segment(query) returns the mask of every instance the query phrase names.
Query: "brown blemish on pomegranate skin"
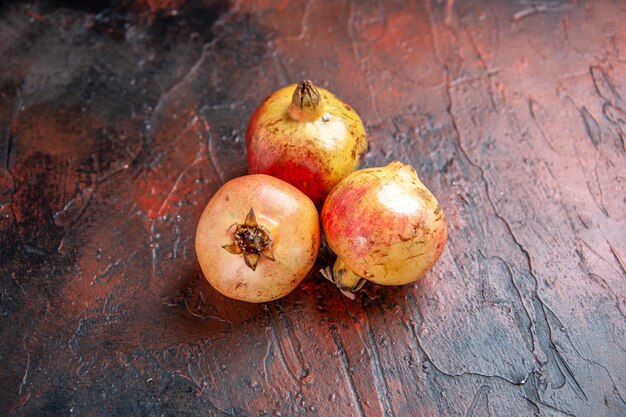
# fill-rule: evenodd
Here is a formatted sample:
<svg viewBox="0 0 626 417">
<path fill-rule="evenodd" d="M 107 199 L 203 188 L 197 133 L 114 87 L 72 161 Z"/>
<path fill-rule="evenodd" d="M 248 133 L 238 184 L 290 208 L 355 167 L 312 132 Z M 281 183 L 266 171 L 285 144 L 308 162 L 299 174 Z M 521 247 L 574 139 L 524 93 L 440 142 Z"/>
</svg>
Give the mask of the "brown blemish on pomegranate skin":
<svg viewBox="0 0 626 417">
<path fill-rule="evenodd" d="M 265 125 L 266 128 L 272 127 L 279 123 L 280 123 L 285 119 L 281 118 L 280 118 L 273 120 L 266 124 Z"/>
<path fill-rule="evenodd" d="M 317 254 L 318 245 L 317 240 L 313 239 L 311 243 L 310 252 L 310 253 L 312 256 L 316 256 Z"/>
<path fill-rule="evenodd" d="M 430 204 L 432 200 L 432 194 L 430 194 L 427 190 L 422 187 L 418 187 L 416 191 L 419 196 L 426 204 Z"/>
</svg>

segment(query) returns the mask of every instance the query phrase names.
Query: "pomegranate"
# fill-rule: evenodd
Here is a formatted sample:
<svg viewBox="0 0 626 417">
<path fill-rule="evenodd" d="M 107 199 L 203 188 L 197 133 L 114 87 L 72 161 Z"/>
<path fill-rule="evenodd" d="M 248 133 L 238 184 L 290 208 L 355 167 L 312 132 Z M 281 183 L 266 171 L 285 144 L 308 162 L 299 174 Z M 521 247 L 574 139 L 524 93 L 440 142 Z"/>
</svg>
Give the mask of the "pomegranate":
<svg viewBox="0 0 626 417">
<path fill-rule="evenodd" d="M 218 291 L 227 297 L 249 302 L 265 302 L 285 296 L 293 290 L 309 272 L 316 259 L 320 243 L 320 231 L 317 210 L 309 198 L 293 186 L 279 179 L 265 175 L 259 174 L 240 177 L 227 182 L 216 192 L 202 213 L 197 229 L 195 245 L 200 266 L 208 282 Z"/>
<path fill-rule="evenodd" d="M 330 193 L 323 206 L 321 215 L 322 225 L 328 244 L 338 256 L 332 270 L 323 271 L 324 276 L 333 281 L 346 295 L 361 288 L 366 280 L 383 285 L 402 285 L 416 280 L 427 272 L 440 257 L 446 242 L 446 219 L 438 201 L 422 183 L 413 167 L 396 161 L 382 168 L 369 168 L 354 172 L 345 179 Z"/>
<path fill-rule="evenodd" d="M 307 195 L 317 206 L 321 205 L 329 192 L 344 178 L 358 168 L 362 156 L 367 148 L 367 137 L 362 121 L 353 109 L 325 89 L 315 87 L 311 81 L 307 80 L 297 85 L 290 85 L 276 91 L 259 106 L 253 114 L 247 126 L 246 136 L 249 170 L 251 174 L 259 173 L 271 175 L 289 182 Z"/>
</svg>

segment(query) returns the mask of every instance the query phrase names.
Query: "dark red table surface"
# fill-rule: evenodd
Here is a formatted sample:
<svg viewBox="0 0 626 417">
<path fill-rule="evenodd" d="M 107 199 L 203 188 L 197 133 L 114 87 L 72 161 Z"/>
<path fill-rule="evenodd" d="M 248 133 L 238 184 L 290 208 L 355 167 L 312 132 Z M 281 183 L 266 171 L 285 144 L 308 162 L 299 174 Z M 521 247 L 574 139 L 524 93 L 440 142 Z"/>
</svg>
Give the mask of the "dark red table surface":
<svg viewBox="0 0 626 417">
<path fill-rule="evenodd" d="M 626 3 L 622 1 L 307 1 L 91 1 L 12 2 L 0 8 L 0 416 L 622 416 L 626 415 L 626 200 Z M 307 77 L 329 89 L 355 107 L 365 121 L 371 144 L 363 166 L 381 166 L 395 159 L 412 164 L 440 202 L 448 218 L 449 240 L 440 262 L 420 282 L 402 287 L 368 286 L 353 302 L 343 297 L 317 271 L 334 260 L 324 248 L 312 273 L 291 295 L 259 306 L 228 300 L 212 289 L 200 274 L 194 250 L 194 230 L 203 207 L 223 182 L 246 173 L 245 126 L 252 111 L 272 90 Z"/>
</svg>

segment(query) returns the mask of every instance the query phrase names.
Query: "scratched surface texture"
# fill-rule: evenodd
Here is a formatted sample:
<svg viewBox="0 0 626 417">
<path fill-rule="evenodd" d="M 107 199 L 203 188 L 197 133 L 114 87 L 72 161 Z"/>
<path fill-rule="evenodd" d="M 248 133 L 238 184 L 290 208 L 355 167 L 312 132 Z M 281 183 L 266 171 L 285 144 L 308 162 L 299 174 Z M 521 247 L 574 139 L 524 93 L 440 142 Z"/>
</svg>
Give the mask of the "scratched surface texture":
<svg viewBox="0 0 626 417">
<path fill-rule="evenodd" d="M 0 10 L 0 415 L 14 416 L 613 416 L 626 416 L 626 201 L 626 3 L 622 1 L 320 1 L 92 1 L 6 2 Z M 200 274 L 192 241 L 201 210 L 222 183 L 246 172 L 244 131 L 249 114 L 273 89 L 308 77 L 351 103 L 366 122 L 371 144 L 363 166 L 379 166 L 396 159 L 415 165 L 423 181 L 439 199 L 449 221 L 449 242 L 440 262 L 417 284 L 393 288 L 369 286 L 353 301 L 347 300 L 316 271 L 286 298 L 260 306 L 231 301 L 214 292 Z M 322 250 L 315 271 L 334 260 L 327 249 Z"/>
</svg>

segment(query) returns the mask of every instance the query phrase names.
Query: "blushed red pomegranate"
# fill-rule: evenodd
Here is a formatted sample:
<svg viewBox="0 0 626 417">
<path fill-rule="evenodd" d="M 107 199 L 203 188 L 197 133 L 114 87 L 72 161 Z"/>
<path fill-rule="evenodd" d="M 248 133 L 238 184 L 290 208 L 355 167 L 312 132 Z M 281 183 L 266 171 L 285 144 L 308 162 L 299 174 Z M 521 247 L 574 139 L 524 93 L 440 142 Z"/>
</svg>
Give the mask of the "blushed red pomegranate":
<svg viewBox="0 0 626 417">
<path fill-rule="evenodd" d="M 276 91 L 259 106 L 250 119 L 246 132 L 249 174 L 261 173 L 274 176 L 290 183 L 306 194 L 317 206 L 321 205 L 329 192 L 344 178 L 358 168 L 362 156 L 367 148 L 367 140 L 364 126 L 357 113 L 350 107 L 325 89 L 316 87 L 309 81 L 303 81 L 299 84 L 287 86 Z"/>
<path fill-rule="evenodd" d="M 402 285 L 416 280 L 426 273 L 440 257 L 446 242 L 446 219 L 438 201 L 419 179 L 415 170 L 411 166 L 395 161 L 383 168 L 370 168 L 357 171 L 347 177 L 330 193 L 323 206 L 321 215 L 322 225 L 328 244 L 337 256 L 330 278 L 344 291 L 356 291 L 368 280 L 381 285 Z"/>
</svg>

